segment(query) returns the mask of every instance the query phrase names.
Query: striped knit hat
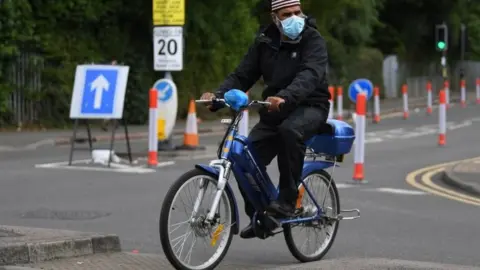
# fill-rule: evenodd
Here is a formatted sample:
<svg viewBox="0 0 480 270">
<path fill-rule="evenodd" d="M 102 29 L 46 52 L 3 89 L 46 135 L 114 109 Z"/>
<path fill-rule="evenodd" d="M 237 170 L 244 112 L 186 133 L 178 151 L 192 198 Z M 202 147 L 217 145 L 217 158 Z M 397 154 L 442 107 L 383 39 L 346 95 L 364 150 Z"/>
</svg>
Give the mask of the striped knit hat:
<svg viewBox="0 0 480 270">
<path fill-rule="evenodd" d="M 275 11 L 280 9 L 297 5 L 300 5 L 300 0 L 272 0 L 271 7 L 272 11 Z"/>
</svg>

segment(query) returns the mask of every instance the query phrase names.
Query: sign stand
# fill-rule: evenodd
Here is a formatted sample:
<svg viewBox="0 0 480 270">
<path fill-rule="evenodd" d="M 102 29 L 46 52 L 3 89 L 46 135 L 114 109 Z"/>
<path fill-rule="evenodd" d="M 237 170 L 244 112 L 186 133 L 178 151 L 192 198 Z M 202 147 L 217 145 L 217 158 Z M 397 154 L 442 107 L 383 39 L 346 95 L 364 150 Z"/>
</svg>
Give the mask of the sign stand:
<svg viewBox="0 0 480 270">
<path fill-rule="evenodd" d="M 74 124 L 72 139 L 70 143 L 70 148 L 69 161 L 68 165 L 70 166 L 72 165 L 73 155 L 74 151 L 76 150 L 75 145 L 77 138 L 77 134 L 79 122 L 79 119 L 75 119 Z M 126 121 L 123 118 L 119 123 L 124 126 L 125 137 L 127 149 L 127 154 L 131 165 L 133 161 L 128 128 Z M 110 155 L 109 156 L 108 167 L 112 166 L 111 165 L 112 157 L 112 153 L 114 145 L 115 137 L 115 133 L 117 129 L 118 120 L 112 118 L 112 124 L 113 126 L 111 134 L 110 144 L 109 151 Z M 84 120 L 87 131 L 87 137 L 89 145 L 89 151 L 92 152 L 93 150 L 93 139 L 91 133 L 91 129 L 88 120 Z"/>
<path fill-rule="evenodd" d="M 100 119 L 107 120 L 112 122 L 112 128 L 109 152 L 108 166 L 110 167 L 112 160 L 112 155 L 117 125 L 120 122 L 124 127 L 129 160 L 132 164 L 132 156 L 127 125 L 123 115 L 124 100 L 128 78 L 129 66 L 109 65 L 78 65 L 76 69 L 70 112 L 70 119 L 75 119 L 68 166 L 72 166 L 73 153 L 75 149 L 74 144 L 76 144 L 79 121 L 83 120 L 87 127 L 87 132 L 90 152 L 93 152 L 93 141 L 90 126 L 88 121 L 94 119 Z"/>
<path fill-rule="evenodd" d="M 125 119 L 121 119 L 120 123 L 124 126 L 125 138 L 126 140 L 127 152 L 130 164 L 132 164 L 132 155 L 130 141 L 129 136 L 127 123 L 126 123 Z M 108 167 L 110 167 L 112 157 L 112 153 L 114 144 L 115 138 L 116 125 L 118 120 L 115 119 L 110 121 L 114 121 L 114 126 L 112 129 L 110 144 L 109 153 L 110 153 L 109 156 Z"/>
<path fill-rule="evenodd" d="M 79 123 L 79 119 L 75 119 L 74 123 L 73 132 L 72 138 L 70 142 L 70 148 L 69 161 L 68 165 L 71 166 L 72 164 L 73 154 L 74 150 L 76 150 L 74 146 L 77 139 L 77 131 Z M 92 138 L 90 125 L 86 119 L 84 122 L 86 126 L 87 134 L 87 138 L 89 146 L 89 151 L 92 152 L 93 148 L 93 142 Z"/>
</svg>

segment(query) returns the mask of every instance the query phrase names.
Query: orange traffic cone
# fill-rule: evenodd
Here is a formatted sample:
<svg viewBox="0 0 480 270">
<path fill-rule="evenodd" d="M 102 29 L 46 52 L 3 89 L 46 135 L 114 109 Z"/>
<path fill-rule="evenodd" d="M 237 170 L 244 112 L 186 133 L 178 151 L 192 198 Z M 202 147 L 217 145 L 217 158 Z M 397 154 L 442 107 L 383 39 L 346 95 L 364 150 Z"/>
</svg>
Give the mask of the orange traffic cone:
<svg viewBox="0 0 480 270">
<path fill-rule="evenodd" d="M 189 103 L 188 113 L 187 118 L 185 131 L 184 136 L 184 141 L 183 145 L 179 146 L 176 146 L 177 150 L 200 150 L 205 148 L 201 146 L 199 146 L 199 140 L 197 124 L 196 109 L 195 102 L 192 98 Z"/>
</svg>

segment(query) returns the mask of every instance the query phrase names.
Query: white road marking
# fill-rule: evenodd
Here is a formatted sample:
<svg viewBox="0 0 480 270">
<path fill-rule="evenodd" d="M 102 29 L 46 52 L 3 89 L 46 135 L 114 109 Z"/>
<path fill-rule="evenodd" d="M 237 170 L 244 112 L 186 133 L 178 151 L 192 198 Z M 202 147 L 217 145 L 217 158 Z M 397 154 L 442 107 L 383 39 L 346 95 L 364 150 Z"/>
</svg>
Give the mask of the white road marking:
<svg viewBox="0 0 480 270">
<path fill-rule="evenodd" d="M 61 166 L 68 165 L 68 161 L 64 161 L 66 162 L 57 162 L 41 164 L 36 164 L 35 167 L 38 168 L 49 168 Z M 92 159 L 85 159 L 81 160 L 76 160 L 72 161 L 72 164 L 84 164 L 92 161 L 90 160 Z"/>
<path fill-rule="evenodd" d="M 154 168 L 149 168 L 145 165 L 141 166 L 133 166 L 125 164 L 111 163 L 111 167 L 99 167 L 87 166 L 91 164 L 91 159 L 85 159 L 83 160 L 78 160 L 72 161 L 72 166 L 68 166 L 68 161 L 63 162 L 59 162 L 40 164 L 36 164 L 35 168 L 61 169 L 72 170 L 91 171 L 108 172 L 125 173 L 142 174 L 153 173 L 157 172 Z M 176 163 L 173 161 L 167 161 L 165 162 L 160 162 L 156 167 L 164 167 L 173 165 Z M 87 165 L 85 166 L 77 166 L 79 165 Z"/>
<path fill-rule="evenodd" d="M 426 193 L 421 191 L 413 190 L 402 189 L 386 188 L 376 188 L 374 189 L 368 189 L 368 191 L 373 191 L 389 193 L 395 194 L 408 195 L 425 195 Z"/>
<path fill-rule="evenodd" d="M 152 173 L 156 171 L 152 169 L 135 168 L 127 169 L 122 169 L 94 167 L 80 166 L 58 166 L 44 167 L 36 166 L 36 168 L 40 168 L 59 169 L 75 170 L 86 171 L 94 171 L 107 172 L 126 173 L 141 174 Z"/>
<path fill-rule="evenodd" d="M 398 189 L 385 187 L 383 188 L 361 188 L 357 190 L 361 191 L 380 192 L 396 194 L 405 195 L 424 195 L 428 193 L 416 190 Z M 337 189 L 343 189 L 355 187 L 356 185 L 347 184 L 341 183 L 337 183 L 339 184 L 336 184 Z"/>
<path fill-rule="evenodd" d="M 165 162 L 159 162 L 157 165 L 157 167 L 163 167 L 175 165 L 175 161 L 167 161 Z M 146 165 L 145 166 L 146 168 Z"/>
<path fill-rule="evenodd" d="M 336 184 L 337 189 L 349 188 L 353 186 L 353 185 L 341 183 L 337 183 L 339 184 Z"/>
<path fill-rule="evenodd" d="M 188 156 L 183 156 L 175 157 L 175 160 L 193 160 L 208 159 L 215 158 L 217 157 L 216 153 L 205 153 L 207 154 L 203 154 Z"/>
<path fill-rule="evenodd" d="M 389 140 L 406 139 L 436 134 L 438 133 L 438 125 L 432 124 L 434 125 L 426 125 L 422 126 L 409 130 L 402 128 L 388 130 L 384 130 L 372 132 L 368 132 L 364 135 L 366 135 L 365 143 L 377 143 L 384 142 Z M 473 125 L 473 122 L 480 121 L 480 117 L 471 119 L 459 122 L 447 122 L 447 130 L 454 130 L 471 126 Z"/>
</svg>

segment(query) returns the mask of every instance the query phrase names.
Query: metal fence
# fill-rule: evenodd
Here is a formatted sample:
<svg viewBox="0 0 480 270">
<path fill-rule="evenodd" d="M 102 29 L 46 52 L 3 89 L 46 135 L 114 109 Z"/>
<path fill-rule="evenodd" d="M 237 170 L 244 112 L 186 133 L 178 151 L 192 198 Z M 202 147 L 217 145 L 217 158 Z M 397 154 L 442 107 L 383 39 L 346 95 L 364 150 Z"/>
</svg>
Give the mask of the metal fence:
<svg viewBox="0 0 480 270">
<path fill-rule="evenodd" d="M 433 64 L 427 68 L 424 76 L 405 76 L 403 80 L 408 86 L 409 92 L 409 96 L 414 97 L 421 97 L 426 96 L 426 84 L 429 79 L 432 83 L 432 89 L 435 91 L 440 90 L 443 86 L 443 79 L 440 75 L 440 71 L 438 65 Z M 470 61 L 466 61 L 463 63 L 464 77 L 466 84 L 466 89 L 469 93 L 475 91 L 476 79 L 480 77 L 480 62 Z M 450 86 L 451 92 L 460 92 L 460 72 L 463 64 L 458 64 L 448 70 Z"/>
<path fill-rule="evenodd" d="M 39 113 L 40 105 L 34 97 L 40 93 L 42 88 L 42 78 L 41 74 L 43 69 L 43 61 L 35 55 L 31 53 L 22 53 L 9 68 L 8 77 L 10 84 L 14 87 L 14 91 L 11 94 L 8 101 L 8 106 L 13 114 L 13 120 L 18 124 L 33 122 L 39 121 Z"/>
<path fill-rule="evenodd" d="M 42 59 L 31 53 L 22 53 L 10 67 L 9 76 L 10 83 L 14 86 L 14 90 L 10 96 L 8 102 L 8 106 L 13 114 L 13 119 L 18 126 L 24 123 L 33 123 L 39 121 L 41 110 L 46 113 L 50 111 L 47 101 L 43 101 L 35 97 L 42 92 L 42 73 L 44 66 Z M 426 82 L 431 79 L 433 89 L 437 90 L 441 88 L 443 84 L 443 79 L 439 76 L 440 72 L 438 63 L 433 63 L 417 73 L 425 74 L 422 76 L 409 76 L 412 72 L 407 68 L 405 64 L 400 64 L 398 71 L 398 92 L 400 92 L 402 82 L 409 86 L 409 96 L 414 97 L 419 97 L 426 96 Z M 475 91 L 475 79 L 480 76 L 480 62 L 467 61 L 463 64 L 467 86 L 467 91 Z M 449 70 L 451 92 L 458 92 L 460 80 L 459 76 L 460 72 L 460 65 L 457 65 Z"/>
</svg>

